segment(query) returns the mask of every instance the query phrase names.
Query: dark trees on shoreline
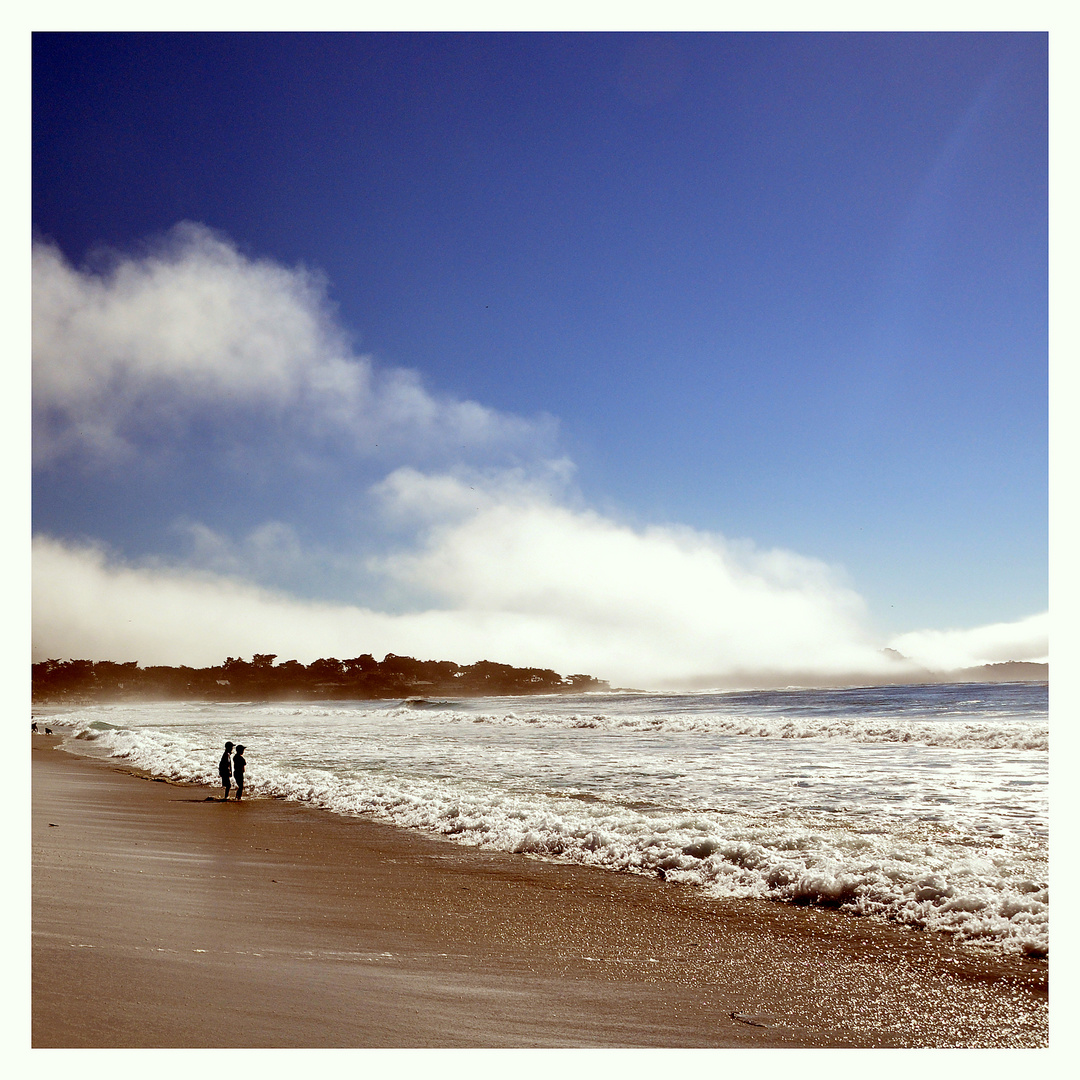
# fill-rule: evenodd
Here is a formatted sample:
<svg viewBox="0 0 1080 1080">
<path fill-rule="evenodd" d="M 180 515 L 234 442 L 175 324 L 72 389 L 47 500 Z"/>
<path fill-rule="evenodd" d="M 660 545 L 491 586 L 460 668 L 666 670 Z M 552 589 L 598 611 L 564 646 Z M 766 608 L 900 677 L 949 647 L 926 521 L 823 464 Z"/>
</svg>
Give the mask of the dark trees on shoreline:
<svg viewBox="0 0 1080 1080">
<path fill-rule="evenodd" d="M 587 675 L 562 676 L 550 669 L 519 668 L 483 660 L 464 667 L 450 661 L 423 661 L 390 653 L 380 663 L 369 653 L 349 659 L 321 658 L 306 666 L 292 659 L 275 666 L 276 654 L 254 654 L 251 661 L 229 657 L 220 665 L 207 668 L 156 666 L 141 668 L 136 661 L 125 662 L 50 659 L 32 665 L 32 694 L 35 701 L 143 699 L 268 700 L 372 699 L 414 696 L 477 696 L 572 692 L 608 689 L 608 684 Z"/>
</svg>

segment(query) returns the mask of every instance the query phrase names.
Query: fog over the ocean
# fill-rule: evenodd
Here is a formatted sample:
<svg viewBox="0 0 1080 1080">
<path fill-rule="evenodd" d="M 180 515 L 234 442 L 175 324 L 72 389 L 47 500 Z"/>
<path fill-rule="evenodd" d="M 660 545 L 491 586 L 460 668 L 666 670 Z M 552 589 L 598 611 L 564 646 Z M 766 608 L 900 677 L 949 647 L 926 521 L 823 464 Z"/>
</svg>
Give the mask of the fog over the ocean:
<svg viewBox="0 0 1080 1080">
<path fill-rule="evenodd" d="M 913 670 L 886 647 L 933 671 L 1006 661 L 1046 659 L 1046 615 L 977 628 L 925 628 L 884 639 L 844 570 L 798 554 L 669 523 L 641 523 L 584 503 L 552 416 L 519 417 L 427 388 L 417 373 L 363 356 L 339 322 L 319 274 L 253 257 L 202 225 L 186 223 L 136 254 L 101 253 L 91 267 L 75 268 L 48 241 L 35 242 L 33 263 L 34 453 L 37 473 L 105 492 L 129 519 L 110 534 L 35 537 L 33 658 L 66 657 L 199 665 L 264 651 L 299 660 L 390 652 L 469 663 L 482 659 L 595 675 L 623 686 L 714 684 L 742 673 L 887 679 Z M 161 543 L 127 547 L 119 538 L 134 523 Z M 164 512 L 141 493 L 169 491 Z"/>
</svg>

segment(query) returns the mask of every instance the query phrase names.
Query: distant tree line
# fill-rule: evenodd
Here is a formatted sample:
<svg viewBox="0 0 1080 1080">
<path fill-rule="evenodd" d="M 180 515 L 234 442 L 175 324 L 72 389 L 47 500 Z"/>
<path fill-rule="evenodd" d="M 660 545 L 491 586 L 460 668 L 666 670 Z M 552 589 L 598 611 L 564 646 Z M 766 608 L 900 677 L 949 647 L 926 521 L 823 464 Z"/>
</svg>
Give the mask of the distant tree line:
<svg viewBox="0 0 1080 1080">
<path fill-rule="evenodd" d="M 156 666 L 140 667 L 136 661 L 125 662 L 49 659 L 32 665 L 32 693 L 34 701 L 143 699 L 284 700 L 391 698 L 411 696 L 471 696 L 574 692 L 609 689 L 609 684 L 579 673 L 564 678 L 551 669 L 519 668 L 484 660 L 463 667 L 451 661 L 423 661 L 390 653 L 380 662 L 368 653 L 350 659 L 322 658 L 305 666 L 294 659 L 275 665 L 277 654 L 255 654 L 250 661 L 229 657 L 220 665 L 207 668 Z"/>
</svg>

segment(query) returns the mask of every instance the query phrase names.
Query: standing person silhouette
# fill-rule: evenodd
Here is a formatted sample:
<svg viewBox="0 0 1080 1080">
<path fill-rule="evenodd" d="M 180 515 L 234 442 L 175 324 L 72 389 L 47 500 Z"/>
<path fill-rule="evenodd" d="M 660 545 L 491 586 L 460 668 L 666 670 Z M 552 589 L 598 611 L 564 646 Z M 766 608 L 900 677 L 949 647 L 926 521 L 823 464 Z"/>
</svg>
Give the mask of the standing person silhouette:
<svg viewBox="0 0 1080 1080">
<path fill-rule="evenodd" d="M 225 742 L 225 750 L 220 760 L 218 770 L 221 781 L 224 791 L 222 801 L 227 801 L 231 787 L 231 782 L 233 771 L 230 757 L 234 744 L 231 742 Z"/>
<path fill-rule="evenodd" d="M 233 760 L 233 769 L 235 777 L 237 789 L 237 793 L 236 797 L 237 801 L 241 800 L 244 787 L 244 774 L 246 766 L 246 759 L 242 756 L 245 749 L 244 745 L 238 745 Z"/>
</svg>

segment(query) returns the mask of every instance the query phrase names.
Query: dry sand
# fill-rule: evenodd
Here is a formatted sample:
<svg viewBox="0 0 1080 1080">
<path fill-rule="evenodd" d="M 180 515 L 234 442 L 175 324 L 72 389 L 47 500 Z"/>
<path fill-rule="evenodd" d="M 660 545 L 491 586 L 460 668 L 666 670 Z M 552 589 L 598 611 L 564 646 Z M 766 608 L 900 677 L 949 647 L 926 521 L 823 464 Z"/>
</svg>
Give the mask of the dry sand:
<svg viewBox="0 0 1080 1080">
<path fill-rule="evenodd" d="M 36 1047 L 1034 1047 L 1047 1046 L 1047 965 L 1034 960 L 989 958 L 934 936 L 833 913 L 761 902 L 709 900 L 696 890 L 625 875 L 471 849 L 356 818 L 347 818 L 277 800 L 208 801 L 209 789 L 149 780 L 106 762 L 78 758 L 59 750 L 55 738 L 33 736 L 32 1043 Z"/>
</svg>

